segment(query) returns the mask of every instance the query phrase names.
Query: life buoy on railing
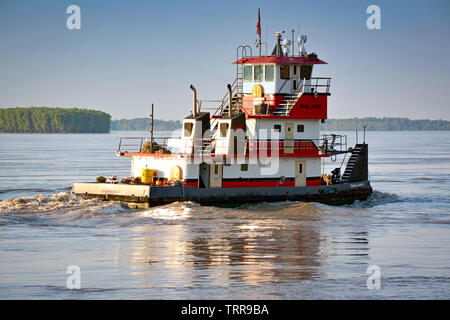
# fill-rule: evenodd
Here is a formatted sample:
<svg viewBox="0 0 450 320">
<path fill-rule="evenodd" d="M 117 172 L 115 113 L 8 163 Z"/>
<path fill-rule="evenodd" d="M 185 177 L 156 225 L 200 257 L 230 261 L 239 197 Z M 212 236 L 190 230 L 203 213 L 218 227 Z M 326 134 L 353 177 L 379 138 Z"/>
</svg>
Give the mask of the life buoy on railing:
<svg viewBox="0 0 450 320">
<path fill-rule="evenodd" d="M 253 86 L 252 91 L 252 97 L 255 98 L 262 98 L 263 96 L 263 89 L 262 85 L 258 84 L 257 84 Z"/>
<path fill-rule="evenodd" d="M 331 155 L 330 158 L 331 163 L 332 162 L 336 162 L 337 158 L 337 156 L 335 155 Z"/>
</svg>

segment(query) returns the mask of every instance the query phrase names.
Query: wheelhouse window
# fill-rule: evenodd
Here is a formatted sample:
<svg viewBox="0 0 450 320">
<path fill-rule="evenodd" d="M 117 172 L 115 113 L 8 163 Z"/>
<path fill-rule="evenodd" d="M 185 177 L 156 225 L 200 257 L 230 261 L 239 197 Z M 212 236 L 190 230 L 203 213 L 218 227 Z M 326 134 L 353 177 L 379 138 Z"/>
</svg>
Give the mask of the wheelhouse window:
<svg viewBox="0 0 450 320">
<path fill-rule="evenodd" d="M 187 123 L 184 123 L 184 136 L 186 137 L 190 137 L 192 133 L 193 127 L 193 123 L 189 122 L 185 122 Z"/>
<path fill-rule="evenodd" d="M 311 79 L 312 69 L 312 65 L 301 65 L 300 68 L 300 77 L 303 81 L 303 79 L 309 80 Z"/>
<path fill-rule="evenodd" d="M 244 80 L 245 82 L 249 82 L 253 81 L 253 67 L 250 65 L 245 65 L 244 68 Z"/>
<path fill-rule="evenodd" d="M 263 79 L 263 66 L 261 65 L 255 65 L 254 68 L 254 82 L 261 82 Z"/>
<path fill-rule="evenodd" d="M 274 65 L 266 65 L 265 68 L 265 80 L 266 82 L 270 82 L 274 81 Z"/>
<path fill-rule="evenodd" d="M 298 126 L 297 124 L 297 132 L 304 132 L 304 125 L 299 124 Z"/>
<path fill-rule="evenodd" d="M 229 125 L 228 123 L 221 123 L 220 126 L 220 137 L 224 138 L 225 137 L 227 136 Z"/>
<path fill-rule="evenodd" d="M 280 78 L 283 79 L 290 79 L 290 66 L 287 64 L 283 64 L 281 65 L 280 66 Z"/>
<path fill-rule="evenodd" d="M 277 124 L 275 125 L 274 126 L 274 131 L 277 132 L 281 132 L 281 125 Z"/>
</svg>

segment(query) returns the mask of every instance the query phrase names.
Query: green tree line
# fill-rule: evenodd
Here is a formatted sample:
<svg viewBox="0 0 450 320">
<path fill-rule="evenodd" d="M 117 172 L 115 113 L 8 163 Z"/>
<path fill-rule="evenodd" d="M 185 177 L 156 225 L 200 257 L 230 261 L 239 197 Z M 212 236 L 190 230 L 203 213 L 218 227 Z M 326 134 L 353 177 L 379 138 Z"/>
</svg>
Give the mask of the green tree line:
<svg viewBox="0 0 450 320">
<path fill-rule="evenodd" d="M 137 118 L 128 120 L 127 119 L 115 120 L 111 120 L 111 130 L 125 130 L 148 131 L 150 128 L 150 124 L 151 118 Z M 182 127 L 182 123 L 179 121 L 167 120 L 169 121 L 154 119 L 153 125 L 154 127 L 154 131 L 172 131 L 178 129 Z"/>
<path fill-rule="evenodd" d="M 100 111 L 74 108 L 63 108 L 35 107 L 23 108 L 20 107 L 16 108 L 0 108 L 0 132 L 5 133 L 109 133 L 111 115 Z"/>
<path fill-rule="evenodd" d="M 327 119 L 324 125 L 323 123 L 321 130 L 332 131 L 351 131 L 356 129 L 361 130 L 366 126 L 366 130 L 371 131 L 446 131 L 450 130 L 450 121 L 440 120 L 411 120 L 407 118 L 386 118 L 388 117 L 381 118 L 370 117 L 366 118 L 336 119 Z"/>
<path fill-rule="evenodd" d="M 381 118 L 369 117 L 367 118 L 361 118 L 357 119 L 353 118 L 345 119 L 327 119 L 325 123 L 321 126 L 321 130 L 332 131 L 350 131 L 355 130 L 357 124 L 358 130 L 362 130 L 365 124 L 367 131 L 445 131 L 450 130 L 450 121 L 438 120 L 411 120 L 407 118 Z M 124 119 L 120 120 L 113 120 L 111 123 L 111 130 L 129 130 L 148 131 L 150 127 L 150 118 L 137 118 L 128 120 Z M 171 131 L 181 128 L 182 124 L 180 121 L 174 121 L 154 120 L 154 131 Z"/>
</svg>

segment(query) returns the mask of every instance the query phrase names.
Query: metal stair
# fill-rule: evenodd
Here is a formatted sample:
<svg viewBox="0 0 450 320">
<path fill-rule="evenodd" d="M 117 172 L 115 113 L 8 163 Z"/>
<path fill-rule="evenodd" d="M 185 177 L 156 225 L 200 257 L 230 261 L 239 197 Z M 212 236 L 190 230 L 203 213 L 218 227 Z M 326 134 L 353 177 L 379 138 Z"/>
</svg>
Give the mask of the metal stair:
<svg viewBox="0 0 450 320">
<path fill-rule="evenodd" d="M 356 163 L 358 160 L 361 154 L 361 152 L 363 145 L 359 144 L 358 143 L 352 151 L 352 154 L 347 163 L 347 165 L 344 173 L 341 180 L 343 183 L 348 182 L 349 182 L 350 178 L 351 175 Z"/>
<path fill-rule="evenodd" d="M 301 94 L 288 94 L 290 95 L 286 95 L 284 100 L 282 100 L 277 109 L 274 110 L 274 116 L 288 116 L 290 111 L 298 100 L 300 98 Z"/>
<path fill-rule="evenodd" d="M 238 96 L 240 95 L 237 93 L 233 96 L 232 100 L 232 104 L 233 114 L 237 113 L 241 107 L 242 105 L 242 96 Z M 222 115 L 227 115 L 228 113 L 229 107 L 227 103 L 223 110 Z M 227 101 L 228 103 L 228 98 Z"/>
</svg>

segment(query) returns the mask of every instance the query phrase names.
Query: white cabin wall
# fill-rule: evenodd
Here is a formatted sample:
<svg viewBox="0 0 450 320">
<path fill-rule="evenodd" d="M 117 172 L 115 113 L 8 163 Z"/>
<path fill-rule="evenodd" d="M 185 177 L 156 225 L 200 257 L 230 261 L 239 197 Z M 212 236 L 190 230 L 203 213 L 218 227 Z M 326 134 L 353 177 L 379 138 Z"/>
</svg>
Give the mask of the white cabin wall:
<svg viewBox="0 0 450 320">
<path fill-rule="evenodd" d="M 260 163 L 266 163 L 267 160 L 278 161 L 278 166 L 274 165 L 277 170 L 272 170 L 270 174 L 263 174 L 262 167 L 258 164 L 248 164 L 248 171 L 241 171 L 241 164 L 223 165 L 223 179 L 232 178 L 236 179 L 239 178 L 279 178 L 284 175 L 287 178 L 294 178 L 295 176 L 296 160 L 301 160 L 306 161 L 306 177 L 317 177 L 321 175 L 321 162 L 320 158 L 279 158 L 274 160 L 273 158 L 262 158 Z"/>
<path fill-rule="evenodd" d="M 249 139 L 253 139 L 254 135 L 255 137 L 256 131 L 257 119 L 255 119 L 249 118 L 251 119 L 246 119 L 246 126 L 247 136 Z"/>
<path fill-rule="evenodd" d="M 321 176 L 321 158 L 307 158 L 306 169 L 306 177 L 317 177 Z"/>
<path fill-rule="evenodd" d="M 258 130 L 267 130 L 267 138 L 270 138 L 270 132 L 274 129 L 274 125 L 278 124 L 281 125 L 281 132 L 278 131 L 279 139 L 284 139 L 285 123 L 293 123 L 294 137 L 295 140 L 304 139 L 318 140 L 320 137 L 320 120 L 313 119 L 311 120 L 284 119 L 283 119 L 248 119 L 247 122 L 248 126 L 249 140 L 254 140 L 258 139 Z M 297 125 L 304 125 L 304 132 L 297 132 Z M 255 123 L 250 123 L 249 120 L 255 120 Z"/>
<path fill-rule="evenodd" d="M 185 158 L 176 159 L 170 158 L 161 158 L 143 157 L 137 156 L 132 158 L 132 171 L 131 173 L 133 177 L 141 177 L 141 168 L 156 169 L 156 176 L 161 177 L 170 178 L 170 173 L 171 169 L 174 165 L 178 165 L 182 170 L 182 179 L 198 179 L 199 171 L 199 164 L 189 164 Z"/>
<path fill-rule="evenodd" d="M 279 161 L 278 166 L 273 166 L 279 170 L 270 170 L 274 172 L 268 175 L 266 174 L 263 175 L 262 167 L 258 164 L 248 164 L 248 171 L 241 171 L 241 164 L 232 164 L 228 166 L 226 165 L 223 166 L 223 179 L 232 178 L 236 179 L 239 178 L 279 178 L 280 176 L 291 177 L 295 177 L 295 163 L 292 165 L 289 164 L 292 163 L 292 159 L 284 158 L 280 158 L 276 159 L 272 159 L 272 161 Z M 264 158 L 266 159 L 261 159 L 261 161 L 266 161 L 271 158 Z"/>
</svg>

